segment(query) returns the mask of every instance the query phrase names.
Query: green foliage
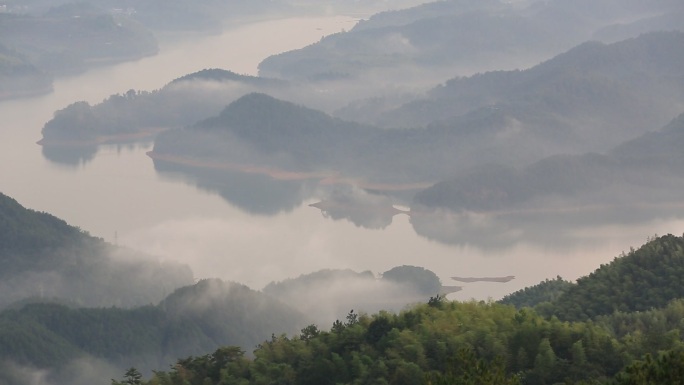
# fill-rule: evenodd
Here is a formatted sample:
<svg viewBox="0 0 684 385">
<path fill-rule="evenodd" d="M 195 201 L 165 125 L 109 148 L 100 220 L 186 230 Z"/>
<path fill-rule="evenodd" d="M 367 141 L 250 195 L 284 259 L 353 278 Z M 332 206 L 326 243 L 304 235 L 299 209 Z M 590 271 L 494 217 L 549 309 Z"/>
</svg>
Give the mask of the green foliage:
<svg viewBox="0 0 684 385">
<path fill-rule="evenodd" d="M 521 385 L 520 377 L 514 375 L 512 376 L 507 374 L 505 364 L 500 358 L 490 363 L 477 357 L 471 349 L 465 348 L 460 350 L 458 355 L 454 363 L 448 367 L 446 373 L 442 374 L 433 372 L 427 376 L 426 385 L 489 385 L 493 384 L 502 385 Z"/>
<path fill-rule="evenodd" d="M 567 291 L 573 284 L 570 282 L 563 279 L 558 275 L 555 279 L 551 280 L 548 279 L 536 285 L 524 288 L 511 294 L 504 296 L 499 302 L 503 304 L 513 305 L 517 308 L 526 307 L 534 307 L 539 304 L 545 302 L 553 302 L 561 295 Z"/>
<path fill-rule="evenodd" d="M 680 278 L 684 273 L 684 237 L 677 237 L 672 234 L 653 239 L 638 249 L 616 258 L 610 264 L 605 264 L 589 275 L 577 280 L 577 284 L 571 287 L 554 302 L 554 312 L 559 318 L 570 320 L 584 320 L 619 311 L 625 312 L 640 311 L 663 307 L 673 299 L 684 297 L 684 286 L 679 284 Z"/>
<path fill-rule="evenodd" d="M 117 381 L 112 379 L 111 385 L 142 385 L 142 375 L 136 368 L 130 367 L 124 375 L 124 381 Z"/>
<path fill-rule="evenodd" d="M 434 272 L 421 267 L 404 265 L 392 268 L 382 274 L 382 279 L 401 284 L 414 287 L 417 292 L 427 296 L 438 295 L 441 288 L 441 281 Z"/>
<path fill-rule="evenodd" d="M 637 361 L 625 368 L 622 372 L 617 375 L 613 384 L 618 385 L 651 385 L 674 384 L 680 384 L 684 383 L 684 351 L 680 350 L 676 351 L 668 351 L 660 354 L 654 359 L 651 355 L 647 355 L 643 361 Z"/>
<path fill-rule="evenodd" d="M 239 379 L 245 384 L 290 383 L 351 384 L 381 383 L 386 384 L 519 384 L 534 385 L 557 384 L 604 384 L 615 377 L 615 384 L 651 384 L 678 383 L 684 345 L 680 336 L 684 334 L 684 299 L 675 300 L 660 308 L 652 308 L 667 300 L 671 284 L 657 279 L 641 289 L 651 293 L 651 310 L 610 312 L 587 321 L 566 322 L 554 316 L 542 316 L 529 307 L 516 309 L 512 306 L 489 302 L 450 302 L 438 297 L 397 314 L 384 312 L 371 316 L 350 311 L 345 322 L 336 321 L 328 332 L 309 325 L 297 339 L 274 335 L 254 351 L 254 360 L 244 360 L 245 375 Z M 611 270 L 619 268 L 625 281 L 630 275 L 653 276 L 649 270 L 661 271 L 661 264 L 676 266 L 683 238 L 665 236 L 652 239 L 640 249 L 620 258 L 568 288 L 568 283 L 558 278 L 508 297 L 513 299 L 543 298 L 555 311 L 576 289 L 598 284 L 604 275 L 611 276 Z M 152 385 L 161 378 L 174 378 L 179 372 L 175 370 L 168 374 L 158 374 L 148 382 Z M 628 306 L 627 295 L 611 297 L 615 306 Z M 539 293 L 545 287 L 560 288 L 561 296 Z M 610 281 L 613 289 L 621 289 L 620 281 Z M 601 299 L 600 291 L 592 291 L 594 298 Z M 579 303 L 589 308 L 593 305 L 588 301 Z"/>
<path fill-rule="evenodd" d="M 371 317 L 350 312 L 346 323 L 336 322 L 329 332 L 308 326 L 297 339 L 274 335 L 254 351 L 254 359 L 245 361 L 248 373 L 241 380 L 251 384 L 283 383 L 330 384 L 342 383 L 357 384 L 377 383 L 398 384 L 529 384 L 533 385 L 612 377 L 627 362 L 620 353 L 621 345 L 604 326 L 586 323 L 571 324 L 542 318 L 529 309 L 517 311 L 512 307 L 493 303 L 475 302 L 460 303 L 444 301 L 441 307 L 421 305 L 397 314 L 383 312 Z M 190 359 L 167 374 L 158 374 L 149 381 L 150 385 L 162 378 L 190 378 L 196 375 L 184 372 L 190 367 L 202 364 L 202 360 Z"/>
</svg>

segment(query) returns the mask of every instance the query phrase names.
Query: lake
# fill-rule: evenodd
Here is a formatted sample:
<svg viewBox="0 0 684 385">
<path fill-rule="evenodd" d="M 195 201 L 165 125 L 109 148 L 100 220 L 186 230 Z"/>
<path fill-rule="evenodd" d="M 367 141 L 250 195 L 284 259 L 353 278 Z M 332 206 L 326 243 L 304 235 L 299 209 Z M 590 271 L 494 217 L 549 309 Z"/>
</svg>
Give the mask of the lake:
<svg viewBox="0 0 684 385">
<path fill-rule="evenodd" d="M 160 55 L 132 62 L 94 69 L 83 74 L 56 80 L 54 93 L 42 97 L 0 102 L 0 191 L 16 199 L 26 207 L 51 213 L 97 236 L 118 244 L 189 264 L 198 278 L 216 277 L 240 282 L 258 290 L 272 280 L 281 280 L 326 268 L 348 268 L 358 271 L 369 270 L 380 273 L 398 265 L 418 265 L 436 272 L 446 285 L 460 285 L 449 276 L 517 276 L 508 283 L 463 283 L 464 290 L 449 296 L 453 299 L 497 299 L 510 292 L 558 275 L 570 280 L 587 274 L 632 246 L 636 248 L 655 234 L 681 234 L 684 230 L 684 220 L 659 220 L 634 226 L 599 226 L 575 230 L 570 243 L 558 245 L 523 240 L 503 247 L 483 248 L 474 243 L 445 244 L 418 235 L 408 215 L 399 214 L 392 217 L 391 223 L 371 228 L 358 226 L 346 219 L 334 220 L 323 216 L 320 210 L 308 205 L 318 201 L 315 191 L 286 209 L 259 213 L 231 203 L 209 189 L 204 189 L 157 171 L 147 153 L 152 145 L 102 146 L 91 161 L 73 166 L 55 164 L 44 158 L 38 144 L 41 128 L 54 111 L 81 99 L 95 104 L 113 93 L 123 93 L 130 89 L 153 90 L 182 75 L 206 68 L 219 67 L 246 74 L 256 74 L 256 65 L 268 55 L 312 44 L 324 35 L 352 28 L 356 20 L 343 16 L 260 21 L 235 27 L 218 36 L 208 36 L 173 44 L 162 44 Z"/>
</svg>

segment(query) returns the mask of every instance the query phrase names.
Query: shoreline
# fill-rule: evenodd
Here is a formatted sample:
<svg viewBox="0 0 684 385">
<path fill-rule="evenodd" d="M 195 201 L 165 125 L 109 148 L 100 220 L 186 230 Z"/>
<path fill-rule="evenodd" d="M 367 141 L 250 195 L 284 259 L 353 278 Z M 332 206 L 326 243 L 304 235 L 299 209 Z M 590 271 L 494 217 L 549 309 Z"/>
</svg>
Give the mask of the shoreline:
<svg viewBox="0 0 684 385">
<path fill-rule="evenodd" d="M 264 166 L 260 166 L 216 161 L 200 160 L 188 158 L 183 156 L 163 154 L 157 153 L 153 151 L 149 151 L 145 154 L 153 160 L 158 160 L 174 164 L 182 165 L 199 168 L 232 171 L 236 171 L 251 174 L 268 176 L 277 180 L 290 181 L 314 179 L 319 179 L 319 183 L 323 185 L 346 184 L 352 184 L 364 189 L 383 191 L 406 191 L 423 189 L 434 185 L 428 182 L 411 184 L 373 183 L 342 176 L 336 172 L 304 172 L 290 171 Z"/>
<path fill-rule="evenodd" d="M 149 129 L 140 130 L 136 132 L 122 134 L 97 136 L 93 138 L 85 139 L 74 139 L 70 140 L 52 139 L 43 138 L 35 143 L 42 146 L 59 146 L 68 147 L 89 146 L 109 144 L 119 144 L 123 142 L 125 143 L 138 141 L 144 139 L 151 139 L 159 133 L 169 129 L 167 128 L 147 128 Z"/>
</svg>

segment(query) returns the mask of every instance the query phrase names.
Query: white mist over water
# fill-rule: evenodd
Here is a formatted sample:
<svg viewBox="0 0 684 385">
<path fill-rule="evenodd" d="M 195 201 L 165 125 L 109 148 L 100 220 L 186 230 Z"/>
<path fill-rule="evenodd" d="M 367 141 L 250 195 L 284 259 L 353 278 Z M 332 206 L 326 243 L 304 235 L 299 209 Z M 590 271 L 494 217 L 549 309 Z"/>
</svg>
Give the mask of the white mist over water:
<svg viewBox="0 0 684 385">
<path fill-rule="evenodd" d="M 219 67 L 246 74 L 256 74 L 256 65 L 266 56 L 315 42 L 323 35 L 351 28 L 356 20 L 346 17 L 272 20 L 237 27 L 219 35 L 162 47 L 158 56 L 93 70 L 81 75 L 57 80 L 54 93 L 41 97 L 0 103 L 0 191 L 16 199 L 27 208 L 49 212 L 106 240 L 127 246 L 189 264 L 198 278 L 216 277 L 240 282 L 258 290 L 272 280 L 281 280 L 325 268 L 349 268 L 357 271 L 370 270 L 378 274 L 398 265 L 417 265 L 435 271 L 446 285 L 460 285 L 449 276 L 498 276 L 515 275 L 516 279 L 508 283 L 482 283 L 464 284 L 464 290 L 449 297 L 457 299 L 500 297 L 515 290 L 558 275 L 570 280 L 585 275 L 631 247 L 638 247 L 654 234 L 682 233 L 684 222 L 646 223 L 640 226 L 587 229 L 582 235 L 582 241 L 569 248 L 553 249 L 523 243 L 497 252 L 484 251 L 472 246 L 448 246 L 417 236 L 406 215 L 395 216 L 392 224 L 383 230 L 370 230 L 358 227 L 345 220 L 337 221 L 326 219 L 306 202 L 294 210 L 272 216 L 252 215 L 228 203 L 217 195 L 158 175 L 146 153 L 152 145 L 103 146 L 92 161 L 73 167 L 53 164 L 44 158 L 36 142 L 40 137 L 40 129 L 56 110 L 78 100 L 96 103 L 113 93 L 125 93 L 128 89 L 153 90 L 180 76 L 206 68 Z"/>
</svg>

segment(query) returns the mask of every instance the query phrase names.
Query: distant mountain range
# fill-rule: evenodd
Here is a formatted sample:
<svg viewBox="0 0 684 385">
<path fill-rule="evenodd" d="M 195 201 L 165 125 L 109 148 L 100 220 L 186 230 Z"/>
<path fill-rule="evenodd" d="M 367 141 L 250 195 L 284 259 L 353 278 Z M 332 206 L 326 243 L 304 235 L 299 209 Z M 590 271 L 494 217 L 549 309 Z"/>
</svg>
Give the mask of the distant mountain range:
<svg viewBox="0 0 684 385">
<path fill-rule="evenodd" d="M 684 113 L 660 130 L 647 133 L 637 138 L 624 143 L 605 154 L 589 153 L 581 155 L 559 155 L 543 159 L 521 169 L 509 168 L 502 166 L 481 169 L 467 176 L 440 183 L 417 194 L 414 201 L 428 207 L 440 207 L 458 211 L 514 211 L 575 208 L 598 206 L 613 206 L 619 210 L 637 210 L 641 204 L 654 210 L 661 206 L 674 205 L 679 206 L 683 204 L 679 190 L 684 184 L 684 157 L 680 147 L 684 145 Z M 553 206 L 555 200 L 559 205 Z"/>
<path fill-rule="evenodd" d="M 95 66 L 137 59 L 158 53 L 157 35 L 172 32 L 177 35 L 191 33 L 220 33 L 226 20 L 237 20 L 244 21 L 245 17 L 277 14 L 286 15 L 293 11 L 291 5 L 277 0 L 239 1 L 205 1 L 198 3 L 185 0 L 149 1 L 90 0 L 78 2 L 70 0 L 30 0 L 26 1 L 8 0 L 0 4 L 0 100 L 49 93 L 52 89 L 52 77 L 79 73 Z"/>
<path fill-rule="evenodd" d="M 637 36 L 641 33 L 658 30 L 682 29 L 681 19 L 676 17 L 684 11 L 682 4 L 675 1 L 657 1 L 639 0 L 619 2 L 610 0 L 581 1 L 570 4 L 562 0 L 513 2 L 460 0 L 433 2 L 407 9 L 380 13 L 360 23 L 350 31 L 329 36 L 317 43 L 301 49 L 271 56 L 259 65 L 261 75 L 319 81 L 363 79 L 368 82 L 381 79 L 388 81 L 392 76 L 405 82 L 424 83 L 425 78 L 440 81 L 457 75 L 486 70 L 524 68 L 534 64 L 541 59 L 555 55 L 587 40 L 603 38 L 607 41 L 615 41 Z M 430 69 L 416 76 L 416 68 Z"/>
<path fill-rule="evenodd" d="M 157 138 L 154 154 L 189 156 L 196 160 L 256 165 L 294 172 L 319 172 L 325 175 L 340 174 L 350 178 L 364 179 L 367 184 L 389 182 L 415 183 L 441 179 L 448 175 L 463 174 L 473 167 L 489 163 L 522 166 L 554 154 L 606 150 L 664 124 L 678 114 L 684 99 L 684 55 L 684 32 L 659 32 L 612 44 L 587 43 L 526 71 L 494 72 L 450 81 L 432 91 L 426 99 L 412 102 L 385 115 L 406 125 L 427 124 L 427 128 L 388 130 L 336 119 L 316 111 L 259 94 L 247 95 L 229 105 L 220 115 L 188 128 L 166 132 Z"/>
</svg>

